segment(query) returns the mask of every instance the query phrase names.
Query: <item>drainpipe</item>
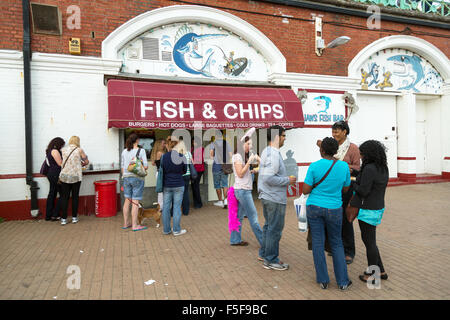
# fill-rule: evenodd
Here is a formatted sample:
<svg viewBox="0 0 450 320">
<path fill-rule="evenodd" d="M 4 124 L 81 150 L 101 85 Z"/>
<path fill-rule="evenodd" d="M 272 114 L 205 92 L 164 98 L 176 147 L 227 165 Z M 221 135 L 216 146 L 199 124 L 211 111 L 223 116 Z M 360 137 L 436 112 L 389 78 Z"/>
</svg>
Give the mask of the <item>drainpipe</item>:
<svg viewBox="0 0 450 320">
<path fill-rule="evenodd" d="M 22 0 L 23 20 L 23 60 L 24 82 L 25 129 L 25 145 L 26 167 L 26 183 L 30 186 L 31 202 L 31 217 L 38 217 L 39 211 L 37 197 L 37 191 L 39 188 L 33 178 L 33 169 L 32 162 L 33 164 L 32 149 L 32 118 L 31 83 L 30 71 L 31 51 L 30 17 L 30 7 L 29 0 Z"/>
</svg>

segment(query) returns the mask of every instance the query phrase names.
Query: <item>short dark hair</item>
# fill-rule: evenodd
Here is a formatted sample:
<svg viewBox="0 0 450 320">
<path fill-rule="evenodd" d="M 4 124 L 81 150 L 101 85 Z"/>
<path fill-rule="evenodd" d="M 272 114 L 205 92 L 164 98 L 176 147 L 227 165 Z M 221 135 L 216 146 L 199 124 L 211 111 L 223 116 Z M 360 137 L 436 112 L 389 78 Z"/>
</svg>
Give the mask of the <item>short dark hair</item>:
<svg viewBox="0 0 450 320">
<path fill-rule="evenodd" d="M 333 138 L 331 137 L 327 137 L 323 139 L 321 145 L 322 149 L 326 155 L 330 156 L 334 156 L 337 153 L 339 146 L 338 142 Z"/>
<path fill-rule="evenodd" d="M 267 136 L 268 141 L 274 141 L 274 140 L 277 135 L 279 136 L 283 135 L 281 134 L 287 130 L 283 127 L 278 125 L 274 125 L 269 128 L 268 127 Z M 276 131 L 273 136 L 272 135 L 272 131 Z"/>
<path fill-rule="evenodd" d="M 346 130 L 346 135 L 348 135 L 350 134 L 350 130 L 349 126 L 347 122 L 343 120 L 342 120 L 334 123 L 332 127 L 332 131 L 334 129 Z"/>
</svg>

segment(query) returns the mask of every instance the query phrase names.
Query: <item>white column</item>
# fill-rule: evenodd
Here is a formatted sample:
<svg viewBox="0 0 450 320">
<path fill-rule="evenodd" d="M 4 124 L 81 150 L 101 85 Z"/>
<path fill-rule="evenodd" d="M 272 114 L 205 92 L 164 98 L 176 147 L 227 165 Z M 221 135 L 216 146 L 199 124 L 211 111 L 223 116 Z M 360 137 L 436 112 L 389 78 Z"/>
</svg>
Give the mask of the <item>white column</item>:
<svg viewBox="0 0 450 320">
<path fill-rule="evenodd" d="M 416 98 L 414 94 L 406 91 L 403 95 L 397 98 L 397 118 L 398 150 L 397 161 L 398 159 L 398 178 L 405 180 L 415 180 L 416 174 Z"/>
<path fill-rule="evenodd" d="M 450 120 L 450 80 L 446 80 L 449 81 L 445 83 L 442 90 L 443 91 L 443 95 L 441 99 L 441 125 L 442 161 L 442 174 L 444 178 L 450 178 L 450 128 L 449 124 Z"/>
</svg>

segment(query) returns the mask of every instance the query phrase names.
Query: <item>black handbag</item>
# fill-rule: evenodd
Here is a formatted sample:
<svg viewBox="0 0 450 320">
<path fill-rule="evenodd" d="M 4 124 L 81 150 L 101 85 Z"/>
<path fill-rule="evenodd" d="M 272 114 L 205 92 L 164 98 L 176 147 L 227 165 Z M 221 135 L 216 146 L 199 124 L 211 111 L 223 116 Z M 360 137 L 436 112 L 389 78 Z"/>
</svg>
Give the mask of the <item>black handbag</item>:
<svg viewBox="0 0 450 320">
<path fill-rule="evenodd" d="M 191 179 L 195 180 L 198 176 L 198 174 L 192 162 L 193 161 L 189 161 L 188 167 L 189 165 L 190 175 Z"/>
<path fill-rule="evenodd" d="M 48 162 L 48 158 L 47 155 L 43 163 L 42 164 L 40 171 L 40 174 L 46 176 L 47 176 L 48 172 L 50 167 Z"/>
<path fill-rule="evenodd" d="M 227 163 L 227 159 L 226 144 L 226 139 L 222 140 L 223 148 L 223 159 L 222 170 L 224 173 L 224 174 L 228 175 L 233 173 L 233 169 L 232 164 Z"/>
</svg>

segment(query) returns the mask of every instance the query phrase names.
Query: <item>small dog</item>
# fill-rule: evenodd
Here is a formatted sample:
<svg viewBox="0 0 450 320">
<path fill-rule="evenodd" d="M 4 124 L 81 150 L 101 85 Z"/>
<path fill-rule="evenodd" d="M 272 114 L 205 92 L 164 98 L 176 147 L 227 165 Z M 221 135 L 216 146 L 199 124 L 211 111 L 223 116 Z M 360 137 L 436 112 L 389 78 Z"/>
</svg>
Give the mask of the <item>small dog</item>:
<svg viewBox="0 0 450 320">
<path fill-rule="evenodd" d="M 161 212 L 159 204 L 155 203 L 153 204 L 157 204 L 157 207 L 155 208 L 144 209 L 141 203 L 139 203 L 138 220 L 139 225 L 141 225 L 142 221 L 147 218 L 153 218 L 156 222 L 157 223 L 156 227 L 159 228 L 161 220 Z"/>
</svg>

